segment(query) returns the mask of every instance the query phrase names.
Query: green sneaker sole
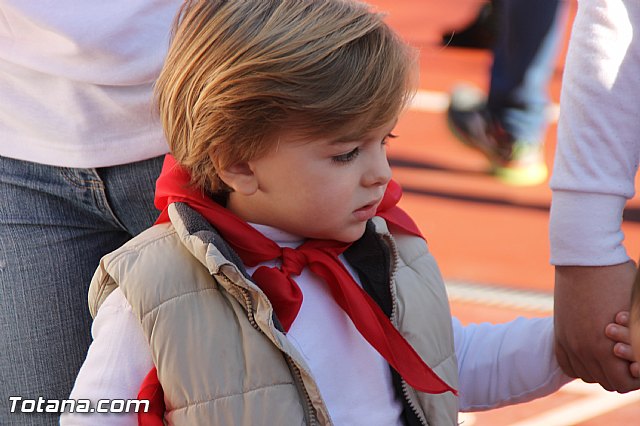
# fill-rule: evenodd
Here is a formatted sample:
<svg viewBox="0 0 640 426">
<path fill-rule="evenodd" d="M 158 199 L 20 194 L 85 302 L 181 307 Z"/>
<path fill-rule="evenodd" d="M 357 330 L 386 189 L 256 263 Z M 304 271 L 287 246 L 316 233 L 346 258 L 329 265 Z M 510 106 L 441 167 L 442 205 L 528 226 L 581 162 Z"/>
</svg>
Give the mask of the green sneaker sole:
<svg viewBox="0 0 640 426">
<path fill-rule="evenodd" d="M 499 166 L 492 167 L 492 174 L 499 180 L 505 184 L 513 186 L 533 186 L 541 184 L 545 182 L 548 176 L 548 170 L 546 164 L 542 163 L 526 167 L 518 168 Z"/>
</svg>

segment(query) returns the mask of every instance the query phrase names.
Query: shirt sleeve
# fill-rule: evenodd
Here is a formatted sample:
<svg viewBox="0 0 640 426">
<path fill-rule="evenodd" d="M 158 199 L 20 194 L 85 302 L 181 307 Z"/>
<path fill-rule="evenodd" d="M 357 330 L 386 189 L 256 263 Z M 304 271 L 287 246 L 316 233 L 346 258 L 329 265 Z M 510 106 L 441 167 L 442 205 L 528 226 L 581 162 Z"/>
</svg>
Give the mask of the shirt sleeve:
<svg viewBox="0 0 640 426">
<path fill-rule="evenodd" d="M 560 265 L 601 266 L 623 263 L 629 259 L 622 243 L 622 215 L 626 201 L 635 194 L 634 182 L 640 156 L 640 102 L 640 39 L 633 34 L 633 25 L 640 27 L 640 3 L 636 0 L 581 0 L 574 23 L 565 65 L 561 96 L 557 146 L 553 174 L 550 184 L 553 193 L 550 222 L 551 264 Z"/>
<path fill-rule="evenodd" d="M 117 289 L 107 297 L 97 313 L 92 326 L 93 341 L 78 375 L 69 399 L 91 400 L 91 407 L 97 407 L 98 400 L 125 400 L 136 399 L 143 380 L 153 366 L 151 351 L 143 332 L 141 325 L 121 290 Z M 106 414 L 66 413 L 61 416 L 60 422 L 61 426 L 71 426 L 105 424 L 112 426 L 137 426 L 137 413 Z"/>
<path fill-rule="evenodd" d="M 463 326 L 458 319 L 453 318 L 455 348 L 459 366 L 459 407 L 462 412 L 487 410 L 532 400 L 553 393 L 572 379 L 563 373 L 554 355 L 553 324 L 553 317 L 528 319 L 520 317 L 510 322 L 499 324 L 482 323 Z"/>
</svg>

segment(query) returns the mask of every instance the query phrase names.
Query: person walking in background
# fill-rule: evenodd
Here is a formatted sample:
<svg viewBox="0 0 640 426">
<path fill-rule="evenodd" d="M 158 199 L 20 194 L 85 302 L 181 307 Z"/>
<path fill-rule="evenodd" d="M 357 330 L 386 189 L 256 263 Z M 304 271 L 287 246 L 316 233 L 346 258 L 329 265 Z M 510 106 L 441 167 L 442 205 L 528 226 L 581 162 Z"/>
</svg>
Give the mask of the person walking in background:
<svg viewBox="0 0 640 426">
<path fill-rule="evenodd" d="M 571 35 L 563 79 L 558 128 L 558 142 L 551 185 L 552 199 L 550 222 L 551 263 L 555 266 L 555 315 L 557 348 L 567 356 L 558 356 L 566 373 L 590 382 L 599 382 L 605 389 L 625 392 L 640 388 L 640 382 L 629 374 L 628 364 L 611 355 L 611 343 L 600 334 L 589 332 L 611 321 L 619 310 L 627 310 L 636 269 L 623 246 L 624 234 L 621 228 L 625 204 L 634 194 L 634 183 L 640 159 L 640 44 L 640 2 L 633 0 L 581 0 L 579 4 Z"/>
<path fill-rule="evenodd" d="M 0 425 L 57 425 L 59 414 L 11 413 L 10 397 L 60 399 L 67 398 L 90 342 L 91 319 L 87 311 L 87 287 L 100 258 L 152 224 L 158 213 L 153 206 L 153 190 L 167 147 L 158 118 L 152 107 L 152 87 L 162 65 L 168 45 L 170 26 L 180 2 L 173 0 L 86 2 L 69 0 L 32 2 L 20 0 L 0 0 L 0 347 Z"/>
<path fill-rule="evenodd" d="M 465 144 L 481 152 L 489 161 L 492 173 L 502 182 L 512 185 L 536 185 L 545 181 L 548 173 L 544 157 L 543 145 L 548 120 L 546 111 L 548 104 L 547 85 L 552 74 L 566 16 L 564 2 L 560 0 L 493 0 L 491 7 L 492 18 L 479 16 L 476 26 L 482 28 L 495 25 L 496 37 L 493 47 L 493 62 L 491 70 L 489 94 L 485 96 L 480 90 L 469 85 L 461 85 L 453 90 L 447 116 L 449 125 L 454 134 Z M 467 38 L 474 34 L 484 34 L 483 39 L 487 38 L 487 30 L 477 29 L 466 31 L 462 45 L 472 44 Z M 450 36 L 456 40 L 455 32 Z"/>
</svg>

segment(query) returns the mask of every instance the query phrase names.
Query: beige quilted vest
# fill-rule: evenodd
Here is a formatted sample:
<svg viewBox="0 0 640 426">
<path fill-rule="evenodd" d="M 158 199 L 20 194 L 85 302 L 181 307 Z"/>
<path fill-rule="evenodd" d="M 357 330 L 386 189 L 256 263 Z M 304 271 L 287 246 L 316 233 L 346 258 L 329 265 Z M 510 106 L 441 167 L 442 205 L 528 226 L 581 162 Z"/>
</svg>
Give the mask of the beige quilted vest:
<svg viewBox="0 0 640 426">
<path fill-rule="evenodd" d="M 172 425 L 271 426 L 332 424 L 316 384 L 302 356 L 274 326 L 271 305 L 262 292 L 213 244 L 207 243 L 186 229 L 184 209 L 168 208 L 172 224 L 155 225 L 103 259 L 89 287 L 89 307 L 94 316 L 105 297 L 119 285 L 141 322 L 151 348 L 159 379 L 163 386 L 167 408 L 165 422 Z M 452 387 L 457 388 L 458 376 L 448 301 L 438 268 L 423 239 L 409 236 L 391 236 L 383 219 L 375 217 L 376 230 L 389 245 L 392 252 L 392 295 L 394 302 L 392 321 L 427 363 Z M 431 395 L 418 392 L 404 383 L 403 389 L 406 397 L 426 425 L 457 425 L 457 398 L 450 393 Z M 186 216 L 200 216 L 191 211 Z"/>
</svg>

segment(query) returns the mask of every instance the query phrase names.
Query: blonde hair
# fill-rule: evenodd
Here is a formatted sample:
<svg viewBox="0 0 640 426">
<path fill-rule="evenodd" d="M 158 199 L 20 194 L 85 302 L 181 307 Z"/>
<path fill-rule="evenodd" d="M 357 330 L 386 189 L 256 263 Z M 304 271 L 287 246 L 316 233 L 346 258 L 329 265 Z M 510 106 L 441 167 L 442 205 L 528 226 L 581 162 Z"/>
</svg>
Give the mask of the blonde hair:
<svg viewBox="0 0 640 426">
<path fill-rule="evenodd" d="M 383 16 L 362 3 L 339 0 L 190 0 L 183 5 L 177 17 L 167 58 L 156 85 L 156 97 L 165 133 L 172 153 L 178 162 L 191 173 L 193 184 L 214 192 L 228 189 L 217 175 L 217 171 L 259 157 L 270 149 L 279 130 L 292 129 L 310 137 L 337 134 L 360 135 L 377 128 L 397 116 L 412 94 L 415 55 L 382 20 Z"/>
</svg>

